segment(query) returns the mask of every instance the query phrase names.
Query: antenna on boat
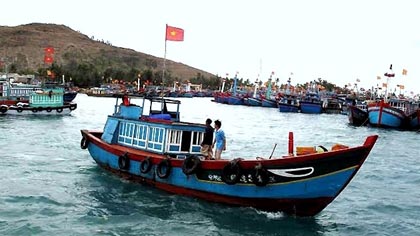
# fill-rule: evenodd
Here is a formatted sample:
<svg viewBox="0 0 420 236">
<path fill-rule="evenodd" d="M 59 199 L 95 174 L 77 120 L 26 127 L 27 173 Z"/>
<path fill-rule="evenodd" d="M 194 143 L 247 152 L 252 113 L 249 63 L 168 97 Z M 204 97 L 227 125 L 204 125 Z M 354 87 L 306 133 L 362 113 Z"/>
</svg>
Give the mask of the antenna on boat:
<svg viewBox="0 0 420 236">
<path fill-rule="evenodd" d="M 272 152 L 269 158 L 270 159 L 271 159 L 276 148 L 277 144 L 276 142 L 273 148 Z"/>
</svg>

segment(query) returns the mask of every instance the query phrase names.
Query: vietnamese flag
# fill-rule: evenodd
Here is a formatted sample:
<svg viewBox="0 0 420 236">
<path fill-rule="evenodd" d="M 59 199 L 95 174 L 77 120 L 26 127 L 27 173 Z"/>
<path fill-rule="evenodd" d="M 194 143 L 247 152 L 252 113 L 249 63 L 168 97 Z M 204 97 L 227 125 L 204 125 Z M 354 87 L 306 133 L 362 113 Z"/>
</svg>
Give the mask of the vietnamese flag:
<svg viewBox="0 0 420 236">
<path fill-rule="evenodd" d="M 180 28 L 170 26 L 166 25 L 166 35 L 165 40 L 174 41 L 183 41 L 184 39 L 184 30 Z"/>
<path fill-rule="evenodd" d="M 51 56 L 45 55 L 44 58 L 44 63 L 51 64 L 53 63 L 53 57 Z"/>
<path fill-rule="evenodd" d="M 47 54 L 53 54 L 54 52 L 54 48 L 52 47 L 47 47 L 44 49 L 46 55 Z"/>
</svg>

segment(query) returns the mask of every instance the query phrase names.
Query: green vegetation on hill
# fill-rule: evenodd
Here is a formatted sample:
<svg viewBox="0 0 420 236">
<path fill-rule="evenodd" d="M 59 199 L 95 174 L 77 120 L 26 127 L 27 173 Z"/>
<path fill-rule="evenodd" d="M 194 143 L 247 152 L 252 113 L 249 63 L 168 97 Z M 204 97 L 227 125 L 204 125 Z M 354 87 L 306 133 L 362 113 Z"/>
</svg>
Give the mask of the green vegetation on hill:
<svg viewBox="0 0 420 236">
<path fill-rule="evenodd" d="M 7 63 L 9 72 L 28 74 L 36 74 L 40 76 L 47 76 L 47 70 L 52 71 L 58 79 L 63 75 L 71 79 L 76 86 L 85 87 L 97 86 L 111 80 L 136 81 L 141 74 L 141 81 L 148 81 L 152 84 L 158 85 L 162 83 L 163 65 L 163 58 L 156 57 L 129 49 L 113 46 L 108 42 L 101 40 L 96 40 L 62 25 L 35 23 L 13 27 L 0 26 L 0 58 Z M 170 86 L 175 81 L 181 82 L 210 81 L 207 85 L 213 88 L 219 87 L 220 80 L 216 76 L 204 71 L 179 63 L 166 60 L 165 85 Z M 50 46 L 54 48 L 53 64 L 44 64 L 44 49 Z M 4 67 L 0 67 L 0 71 L 4 71 Z"/>
</svg>

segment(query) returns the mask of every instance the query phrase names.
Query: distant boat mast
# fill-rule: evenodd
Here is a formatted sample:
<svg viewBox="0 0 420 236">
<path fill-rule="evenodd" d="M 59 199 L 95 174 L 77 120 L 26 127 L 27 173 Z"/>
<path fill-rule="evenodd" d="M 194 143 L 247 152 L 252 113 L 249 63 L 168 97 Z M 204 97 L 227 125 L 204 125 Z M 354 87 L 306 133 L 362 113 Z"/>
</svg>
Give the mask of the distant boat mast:
<svg viewBox="0 0 420 236">
<path fill-rule="evenodd" d="M 388 100 L 388 88 L 389 80 L 391 77 L 395 77 L 395 73 L 394 75 L 392 68 L 392 64 L 391 63 L 389 70 L 390 71 L 386 73 L 383 75 L 387 77 L 387 79 L 385 92 L 385 96 L 384 101 L 387 102 Z"/>
</svg>

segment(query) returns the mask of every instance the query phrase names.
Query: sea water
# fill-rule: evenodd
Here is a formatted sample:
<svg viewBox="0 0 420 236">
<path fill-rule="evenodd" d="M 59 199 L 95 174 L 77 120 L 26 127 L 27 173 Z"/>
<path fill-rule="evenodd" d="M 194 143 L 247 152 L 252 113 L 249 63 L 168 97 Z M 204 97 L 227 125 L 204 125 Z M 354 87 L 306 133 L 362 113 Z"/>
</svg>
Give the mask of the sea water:
<svg viewBox="0 0 420 236">
<path fill-rule="evenodd" d="M 280 157 L 287 153 L 288 132 L 294 132 L 294 146 L 309 146 L 322 145 L 329 148 L 337 143 L 353 146 L 362 144 L 368 135 L 379 134 L 379 139 L 359 172 L 343 192 L 325 210 L 313 217 L 294 217 L 278 213 L 269 213 L 246 207 L 233 207 L 192 198 L 170 194 L 150 187 L 120 179 L 97 166 L 87 151 L 80 148 L 81 129 L 101 130 L 109 114 L 113 112 L 115 102 L 113 98 L 89 97 L 80 93 L 75 100 L 79 107 L 68 116 L 54 117 L 42 117 L 30 116 L 24 117 L 0 116 L 0 235 L 239 235 L 420 235 L 420 154 L 419 147 L 420 133 L 361 127 L 351 127 L 345 115 L 282 113 L 273 108 L 235 106 L 213 103 L 210 98 L 181 98 L 181 120 L 204 123 L 207 118 L 220 119 L 227 138 L 227 150 L 222 154 L 223 158 L 232 159 L 238 157 L 253 159 L 257 157 Z"/>
</svg>

